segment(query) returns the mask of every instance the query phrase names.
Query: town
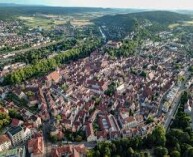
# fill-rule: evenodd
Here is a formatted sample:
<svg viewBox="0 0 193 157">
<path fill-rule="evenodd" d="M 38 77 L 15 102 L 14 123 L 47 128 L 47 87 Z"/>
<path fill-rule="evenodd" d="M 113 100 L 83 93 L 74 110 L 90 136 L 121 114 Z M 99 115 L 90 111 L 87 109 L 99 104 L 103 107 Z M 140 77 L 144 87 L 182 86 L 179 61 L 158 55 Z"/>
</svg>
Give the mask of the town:
<svg viewBox="0 0 193 157">
<path fill-rule="evenodd" d="M 148 27 L 152 27 L 154 23 L 149 21 L 140 21 L 143 25 L 137 26 L 138 23 L 134 20 L 135 30 L 128 32 L 124 31 L 122 27 L 109 26 L 117 31 L 111 30 L 105 24 L 98 26 L 83 25 L 76 27 L 69 22 L 55 26 L 50 30 L 45 30 L 40 27 L 29 29 L 19 20 L 10 22 L 0 21 L 0 61 L 2 61 L 0 71 L 0 157 L 7 157 L 11 156 L 22 157 L 28 156 L 35 157 L 60 157 L 64 156 L 77 157 L 85 157 L 94 152 L 101 149 L 100 144 L 105 144 L 109 145 L 116 141 L 127 139 L 148 139 L 150 135 L 153 135 L 157 127 L 162 127 L 167 133 L 177 130 L 172 130 L 174 126 L 177 126 L 176 121 L 180 114 L 184 116 L 188 116 L 187 121 L 182 124 L 186 127 L 187 134 L 193 130 L 193 97 L 192 93 L 193 89 L 193 61 L 191 49 L 193 40 L 192 35 L 188 31 L 184 29 L 185 34 L 177 32 L 183 28 L 160 30 L 152 35 L 148 35 Z M 42 16 L 48 19 L 51 17 L 41 14 L 37 16 Z M 128 153 L 131 154 L 133 148 L 129 147 Z M 106 156 L 99 151 L 99 156 Z M 36 53 L 37 57 L 32 57 Z M 189 40 L 189 43 L 183 42 Z M 187 135 L 190 141 L 190 135 Z M 39 68 L 36 64 L 40 64 Z M 55 34 L 49 35 L 54 32 Z M 121 37 L 125 34 L 124 38 Z"/>
<path fill-rule="evenodd" d="M 123 137 L 144 136 L 152 131 L 156 125 L 161 124 L 169 126 L 171 113 L 175 107 L 174 99 L 180 91 L 184 80 L 189 80 L 189 85 L 193 83 L 193 78 L 189 78 L 188 66 L 193 62 L 181 53 L 172 49 L 168 49 L 169 44 L 164 47 L 165 43 L 158 43 L 146 42 L 143 47 L 149 49 L 144 51 L 138 56 L 133 56 L 126 58 L 121 58 L 113 59 L 101 49 L 94 51 L 90 56 L 60 67 L 55 71 L 50 73 L 46 76 L 28 81 L 21 85 L 10 88 L 1 88 L 1 96 L 5 103 L 6 108 L 2 106 L 1 111 L 2 116 L 12 112 L 11 126 L 4 130 L 5 134 L 1 135 L 1 151 L 17 145 L 27 142 L 27 148 L 30 154 L 44 154 L 46 147 L 49 147 L 49 142 L 42 139 L 47 138 L 54 142 L 76 142 L 87 141 L 88 145 L 94 141 L 100 141 L 117 139 Z M 109 41 L 105 46 L 117 49 L 119 43 Z M 68 146 L 73 150 L 80 149 L 85 151 L 85 146 L 80 145 L 76 146 Z M 182 66 L 180 72 L 176 67 L 174 62 L 179 60 Z M 62 151 L 60 147 L 51 149 L 51 154 Z M 192 102 L 190 99 L 186 110 L 191 111 Z M 24 101 L 25 106 L 18 106 L 18 101 Z M 5 96 L 11 94 L 10 99 Z"/>
</svg>

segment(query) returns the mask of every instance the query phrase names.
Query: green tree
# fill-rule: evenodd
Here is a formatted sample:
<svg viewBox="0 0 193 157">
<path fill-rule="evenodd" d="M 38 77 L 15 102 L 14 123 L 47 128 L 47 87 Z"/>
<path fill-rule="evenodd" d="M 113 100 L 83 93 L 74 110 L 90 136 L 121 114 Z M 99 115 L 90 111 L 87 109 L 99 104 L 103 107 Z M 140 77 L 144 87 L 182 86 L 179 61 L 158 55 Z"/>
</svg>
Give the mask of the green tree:
<svg viewBox="0 0 193 157">
<path fill-rule="evenodd" d="M 154 149 L 154 153 L 156 157 L 162 157 L 168 154 L 168 152 L 167 148 L 159 146 Z"/>
<path fill-rule="evenodd" d="M 172 151 L 170 154 L 171 157 L 181 157 L 181 155 L 179 151 Z"/>
</svg>

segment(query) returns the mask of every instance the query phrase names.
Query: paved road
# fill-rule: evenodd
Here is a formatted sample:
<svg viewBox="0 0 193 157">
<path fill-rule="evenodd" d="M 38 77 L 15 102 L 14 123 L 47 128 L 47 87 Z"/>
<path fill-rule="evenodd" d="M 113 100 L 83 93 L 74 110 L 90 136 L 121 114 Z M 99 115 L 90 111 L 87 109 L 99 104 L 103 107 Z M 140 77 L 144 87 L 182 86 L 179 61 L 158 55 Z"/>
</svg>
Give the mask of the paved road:
<svg viewBox="0 0 193 157">
<path fill-rule="evenodd" d="M 51 143 L 49 143 L 48 138 L 49 124 L 49 122 L 44 122 L 42 128 L 43 134 L 45 145 L 45 152 L 44 156 L 46 157 L 50 155 L 49 154 L 51 153 Z"/>
<path fill-rule="evenodd" d="M 166 116 L 167 118 L 164 125 L 166 129 L 167 130 L 172 120 L 175 116 L 175 114 L 178 108 L 180 103 L 179 104 L 181 96 L 181 95 L 183 91 L 179 91 L 174 99 L 172 106 L 172 107 Z"/>
<path fill-rule="evenodd" d="M 169 127 L 173 118 L 174 118 L 177 112 L 177 110 L 180 104 L 179 101 L 180 103 L 181 94 L 186 90 L 188 89 L 185 87 L 186 82 L 187 82 L 190 75 L 188 71 L 188 67 L 184 70 L 186 70 L 185 76 L 185 80 L 182 82 L 179 90 L 177 94 L 174 99 L 172 106 L 172 107 L 169 112 L 168 112 L 166 116 L 167 118 L 165 121 L 164 127 L 165 125 L 165 127 L 167 131 Z"/>
</svg>

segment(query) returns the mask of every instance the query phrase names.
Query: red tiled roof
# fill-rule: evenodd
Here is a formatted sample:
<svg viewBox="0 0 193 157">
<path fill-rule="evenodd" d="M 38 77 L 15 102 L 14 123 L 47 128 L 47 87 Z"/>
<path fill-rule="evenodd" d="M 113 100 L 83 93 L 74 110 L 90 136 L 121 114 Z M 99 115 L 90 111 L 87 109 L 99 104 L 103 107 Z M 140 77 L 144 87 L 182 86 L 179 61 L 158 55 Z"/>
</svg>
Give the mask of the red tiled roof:
<svg viewBox="0 0 193 157">
<path fill-rule="evenodd" d="M 12 121 L 11 126 L 16 127 L 20 125 L 20 120 L 13 118 Z"/>
<path fill-rule="evenodd" d="M 34 138 L 28 141 L 28 149 L 32 148 L 32 153 L 35 155 L 40 155 L 44 153 L 44 144 L 43 137 L 36 137 L 38 138 Z"/>
<path fill-rule="evenodd" d="M 48 77 L 46 77 L 48 81 L 52 81 L 57 82 L 60 77 L 59 73 L 56 71 L 53 72 L 48 75 L 46 76 Z"/>
<path fill-rule="evenodd" d="M 66 146 L 56 147 L 58 148 L 53 148 L 51 152 L 51 157 L 61 157 L 62 154 L 66 154 L 70 157 L 81 157 L 82 154 L 86 154 L 86 149 L 84 145 L 75 145 L 77 146 L 71 145 L 64 145 Z"/>
</svg>

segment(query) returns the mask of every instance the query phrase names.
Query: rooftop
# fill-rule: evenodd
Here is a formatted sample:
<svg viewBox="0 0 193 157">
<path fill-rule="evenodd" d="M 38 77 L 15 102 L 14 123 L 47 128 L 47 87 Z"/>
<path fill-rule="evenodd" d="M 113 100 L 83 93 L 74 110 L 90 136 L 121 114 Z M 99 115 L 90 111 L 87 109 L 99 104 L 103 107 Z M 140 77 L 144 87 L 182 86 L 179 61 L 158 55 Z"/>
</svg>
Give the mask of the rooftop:
<svg viewBox="0 0 193 157">
<path fill-rule="evenodd" d="M 12 135 L 14 135 L 23 130 L 24 129 L 20 126 L 16 127 L 15 127 L 8 130 L 8 132 Z"/>
</svg>

